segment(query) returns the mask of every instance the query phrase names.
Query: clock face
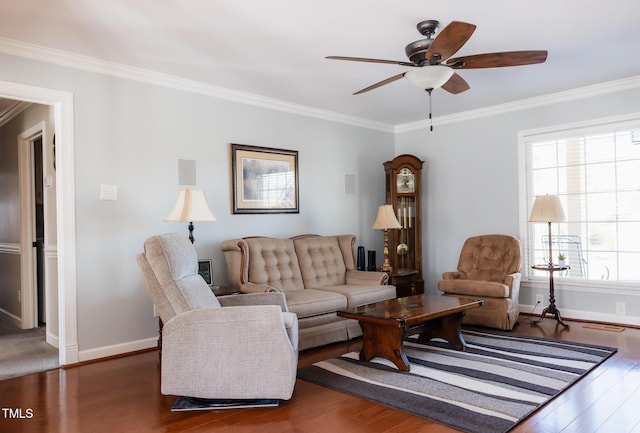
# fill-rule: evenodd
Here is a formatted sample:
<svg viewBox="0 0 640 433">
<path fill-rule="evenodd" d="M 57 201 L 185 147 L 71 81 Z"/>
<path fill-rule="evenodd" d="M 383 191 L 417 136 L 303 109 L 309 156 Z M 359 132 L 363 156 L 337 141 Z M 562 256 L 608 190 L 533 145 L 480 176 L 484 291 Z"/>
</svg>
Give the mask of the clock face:
<svg viewBox="0 0 640 433">
<path fill-rule="evenodd" d="M 403 168 L 398 172 L 397 179 L 397 191 L 400 193 L 411 193 L 415 192 L 415 177 L 413 173 L 407 168 Z"/>
</svg>

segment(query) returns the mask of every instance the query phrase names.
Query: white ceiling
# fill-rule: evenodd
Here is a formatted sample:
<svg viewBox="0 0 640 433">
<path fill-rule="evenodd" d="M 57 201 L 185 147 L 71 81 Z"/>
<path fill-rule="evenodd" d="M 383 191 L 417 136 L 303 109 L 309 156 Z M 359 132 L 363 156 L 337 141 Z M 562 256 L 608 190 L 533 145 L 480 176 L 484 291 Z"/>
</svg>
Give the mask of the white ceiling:
<svg viewBox="0 0 640 433">
<path fill-rule="evenodd" d="M 439 89 L 433 93 L 434 116 L 456 113 L 640 75 L 640 2 L 636 0 L 548 0 L 526 1 L 501 0 L 73 0 L 2 0 L 0 7 L 0 37 L 146 69 L 215 86 L 391 125 L 397 125 L 424 119 L 428 112 L 428 96 L 403 79 L 361 95 L 351 96 L 354 91 L 409 69 L 403 66 L 328 60 L 323 57 L 330 55 L 369 57 L 405 61 L 404 46 L 422 37 L 414 26 L 420 21 L 437 18 L 444 26 L 454 20 L 477 24 L 476 32 L 456 56 L 500 51 L 545 49 L 550 52 L 545 64 L 507 68 L 457 71 L 471 86 L 470 90 L 455 96 Z"/>
</svg>

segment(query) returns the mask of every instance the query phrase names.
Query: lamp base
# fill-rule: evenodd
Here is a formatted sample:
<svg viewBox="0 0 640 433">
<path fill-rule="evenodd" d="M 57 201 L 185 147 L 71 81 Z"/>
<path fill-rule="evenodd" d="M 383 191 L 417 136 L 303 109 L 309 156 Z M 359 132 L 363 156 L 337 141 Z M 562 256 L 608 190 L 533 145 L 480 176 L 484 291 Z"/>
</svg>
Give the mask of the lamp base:
<svg viewBox="0 0 640 433">
<path fill-rule="evenodd" d="M 552 238 L 551 222 L 548 222 L 548 241 L 549 253 L 548 251 L 549 256 L 549 260 L 548 262 L 549 268 L 553 268 L 552 244 L 553 243 Z"/>
<path fill-rule="evenodd" d="M 194 227 L 193 222 L 189 222 L 188 228 L 189 232 L 189 239 L 191 242 L 193 244 L 195 240 L 193 236 Z"/>
<path fill-rule="evenodd" d="M 384 241 L 383 256 L 383 263 L 380 269 L 381 271 L 391 273 L 392 271 L 392 267 L 389 260 L 389 240 L 388 229 L 384 229 L 384 233 L 383 237 Z"/>
</svg>

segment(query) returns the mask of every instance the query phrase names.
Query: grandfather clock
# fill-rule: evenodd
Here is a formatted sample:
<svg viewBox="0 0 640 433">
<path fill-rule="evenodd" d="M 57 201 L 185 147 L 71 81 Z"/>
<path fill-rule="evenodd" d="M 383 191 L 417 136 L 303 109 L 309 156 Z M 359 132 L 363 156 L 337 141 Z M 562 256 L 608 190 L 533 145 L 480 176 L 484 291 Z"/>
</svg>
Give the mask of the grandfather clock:
<svg viewBox="0 0 640 433">
<path fill-rule="evenodd" d="M 384 163 L 385 177 L 386 204 L 392 204 L 398 220 L 403 228 L 389 231 L 389 258 L 393 269 L 389 275 L 391 284 L 396 286 L 397 296 L 401 297 L 424 293 L 424 282 L 422 272 L 422 251 L 421 184 L 421 176 L 423 161 L 412 155 L 404 154 L 396 157 L 392 160 Z"/>
</svg>

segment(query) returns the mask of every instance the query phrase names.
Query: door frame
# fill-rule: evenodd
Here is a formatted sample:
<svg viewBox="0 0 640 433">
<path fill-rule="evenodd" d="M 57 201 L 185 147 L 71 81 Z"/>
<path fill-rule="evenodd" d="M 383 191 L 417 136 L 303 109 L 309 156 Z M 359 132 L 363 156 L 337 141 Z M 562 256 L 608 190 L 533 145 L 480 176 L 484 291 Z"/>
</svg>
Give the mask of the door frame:
<svg viewBox="0 0 640 433">
<path fill-rule="evenodd" d="M 69 92 L 5 81 L 0 81 L 0 97 L 52 106 L 54 110 L 54 128 L 56 139 L 56 200 L 58 275 L 59 362 L 62 366 L 79 362 L 77 326 L 76 251 L 75 216 L 74 127 L 73 93 Z"/>
</svg>

